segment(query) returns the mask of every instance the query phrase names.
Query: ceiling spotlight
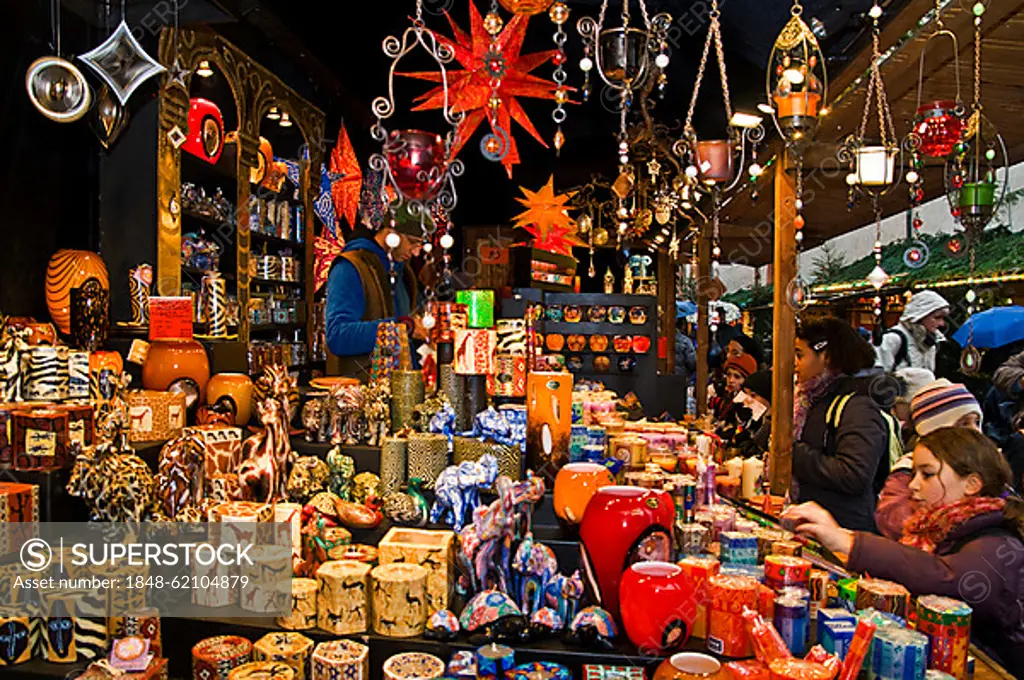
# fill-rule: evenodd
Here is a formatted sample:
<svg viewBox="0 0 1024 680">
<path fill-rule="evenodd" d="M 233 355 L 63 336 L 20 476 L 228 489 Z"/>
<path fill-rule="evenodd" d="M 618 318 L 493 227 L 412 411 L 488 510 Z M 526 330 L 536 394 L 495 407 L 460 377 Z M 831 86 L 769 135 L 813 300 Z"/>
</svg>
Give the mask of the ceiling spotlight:
<svg viewBox="0 0 1024 680">
<path fill-rule="evenodd" d="M 731 126 L 742 128 L 756 128 L 762 123 L 763 117 L 753 114 L 736 111 L 733 115 L 730 121 Z"/>
<path fill-rule="evenodd" d="M 809 22 L 812 33 L 820 40 L 826 39 L 828 33 L 827 28 L 824 23 L 817 17 L 812 17 Z"/>
<path fill-rule="evenodd" d="M 208 60 L 201 60 L 195 72 L 195 74 L 201 77 L 206 78 L 212 76 L 214 73 Z"/>
<path fill-rule="evenodd" d="M 281 119 L 281 113 L 277 106 L 272 106 L 269 110 L 266 116 L 267 119 L 275 121 Z"/>
<path fill-rule="evenodd" d="M 288 113 L 282 111 L 279 123 L 280 127 L 292 127 L 293 123 Z"/>
<path fill-rule="evenodd" d="M 771 104 L 766 103 L 762 102 L 757 104 L 757 108 L 763 113 L 767 115 L 774 115 L 774 109 Z"/>
</svg>

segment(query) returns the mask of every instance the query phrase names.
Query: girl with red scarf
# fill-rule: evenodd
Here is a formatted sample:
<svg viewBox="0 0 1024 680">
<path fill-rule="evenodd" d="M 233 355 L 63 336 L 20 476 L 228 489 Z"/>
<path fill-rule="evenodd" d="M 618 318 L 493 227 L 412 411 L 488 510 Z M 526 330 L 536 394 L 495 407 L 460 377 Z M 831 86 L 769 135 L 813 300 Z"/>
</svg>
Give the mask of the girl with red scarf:
<svg viewBox="0 0 1024 680">
<path fill-rule="evenodd" d="M 914 594 L 937 594 L 963 600 L 973 608 L 972 638 L 1018 678 L 1024 674 L 1024 501 L 1011 494 L 1011 472 L 1004 457 L 990 440 L 977 430 L 964 428 L 941 428 L 921 438 L 913 452 L 914 475 L 909 486 L 919 509 L 905 524 L 903 537 L 899 543 L 880 536 L 842 529 L 829 513 L 813 502 L 789 508 L 782 516 L 795 522 L 799 533 L 813 537 L 834 552 L 847 554 L 850 570 L 902 583 Z"/>
</svg>

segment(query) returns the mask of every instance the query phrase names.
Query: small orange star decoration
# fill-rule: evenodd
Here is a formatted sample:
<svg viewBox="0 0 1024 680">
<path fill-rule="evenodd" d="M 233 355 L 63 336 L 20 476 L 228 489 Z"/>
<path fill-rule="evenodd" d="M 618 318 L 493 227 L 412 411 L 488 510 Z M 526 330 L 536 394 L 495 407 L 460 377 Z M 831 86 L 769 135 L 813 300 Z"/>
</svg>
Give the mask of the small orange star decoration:
<svg viewBox="0 0 1024 680">
<path fill-rule="evenodd" d="M 536 193 L 524 187 L 519 188 L 526 197 L 515 199 L 527 209 L 515 217 L 515 226 L 522 228 L 534 237 L 533 247 L 557 254 L 572 255 L 572 246 L 587 246 L 576 234 L 576 222 L 569 215 L 566 203 L 576 192 L 556 195 L 553 188 L 553 174 L 544 186 Z"/>
</svg>

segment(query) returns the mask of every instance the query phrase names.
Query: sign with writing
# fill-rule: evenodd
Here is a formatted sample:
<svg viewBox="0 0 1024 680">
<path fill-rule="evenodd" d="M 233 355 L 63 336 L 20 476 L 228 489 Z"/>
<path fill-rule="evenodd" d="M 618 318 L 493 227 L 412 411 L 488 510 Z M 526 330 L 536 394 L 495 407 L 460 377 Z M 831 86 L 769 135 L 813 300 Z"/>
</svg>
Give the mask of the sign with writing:
<svg viewBox="0 0 1024 680">
<path fill-rule="evenodd" d="M 191 339 L 193 335 L 193 314 L 192 299 L 188 297 L 150 297 L 150 315 L 149 340 L 180 339 Z"/>
</svg>

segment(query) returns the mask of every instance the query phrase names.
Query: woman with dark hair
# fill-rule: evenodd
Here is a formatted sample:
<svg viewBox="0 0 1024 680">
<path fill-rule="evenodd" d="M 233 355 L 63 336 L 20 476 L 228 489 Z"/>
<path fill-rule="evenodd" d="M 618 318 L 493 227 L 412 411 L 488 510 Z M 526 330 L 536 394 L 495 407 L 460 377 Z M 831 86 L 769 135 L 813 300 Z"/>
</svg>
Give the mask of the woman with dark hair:
<svg viewBox="0 0 1024 680">
<path fill-rule="evenodd" d="M 870 372 L 875 356 L 873 348 L 850 326 L 842 320 L 830 318 L 799 327 L 797 335 L 795 370 L 797 377 L 794 412 L 793 480 L 799 502 L 815 501 L 828 510 L 844 528 L 875 532 L 874 518 L 876 495 L 888 472 L 890 438 L 888 422 L 871 396 L 871 383 L 877 376 Z"/>
<path fill-rule="evenodd" d="M 1010 467 L 992 441 L 976 429 L 945 427 L 920 437 L 912 455 L 914 475 L 909 486 L 920 509 L 905 523 L 903 538 L 898 542 L 868 533 L 850 531 L 839 526 L 830 514 L 814 503 L 791 507 L 782 516 L 795 522 L 799 533 L 813 537 L 834 552 L 848 554 L 848 568 L 855 572 L 870 571 L 871 576 L 903 583 L 914 595 L 937 594 L 965 601 L 973 608 L 972 639 L 1015 676 L 1024 677 L 1024 502 L 1010 491 Z"/>
</svg>

